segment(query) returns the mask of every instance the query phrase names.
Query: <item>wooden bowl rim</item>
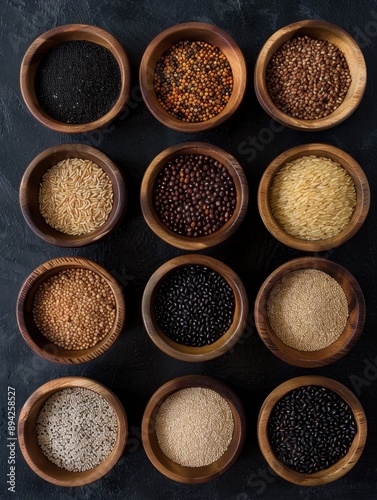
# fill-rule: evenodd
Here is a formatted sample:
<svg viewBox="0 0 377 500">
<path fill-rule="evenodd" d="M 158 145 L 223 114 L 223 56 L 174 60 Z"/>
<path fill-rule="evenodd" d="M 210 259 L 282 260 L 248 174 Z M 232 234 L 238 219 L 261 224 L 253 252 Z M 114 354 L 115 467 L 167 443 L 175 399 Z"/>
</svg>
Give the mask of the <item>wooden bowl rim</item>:
<svg viewBox="0 0 377 500">
<path fill-rule="evenodd" d="M 19 292 L 17 300 L 16 311 L 17 322 L 21 335 L 32 350 L 41 357 L 51 362 L 66 364 L 79 364 L 91 361 L 106 352 L 116 341 L 120 335 L 124 326 L 126 315 L 126 304 L 124 295 L 121 287 L 115 277 L 111 275 L 109 271 L 95 261 L 81 257 L 69 256 L 71 257 L 59 257 L 44 262 L 31 272 L 24 282 Z M 46 339 L 46 343 L 44 347 L 40 347 L 34 338 L 34 334 L 30 333 L 26 319 L 25 308 L 30 293 L 35 293 L 33 290 L 38 284 L 61 271 L 69 268 L 79 268 L 88 269 L 101 276 L 110 287 L 114 296 L 116 304 L 116 315 L 112 330 L 95 346 L 89 349 L 77 350 L 70 350 L 62 349 Z"/>
<path fill-rule="evenodd" d="M 168 381 L 158 388 L 150 398 L 145 408 L 142 420 L 142 441 L 144 449 L 149 459 L 156 469 L 170 479 L 179 482 L 189 484 L 196 484 L 210 481 L 218 477 L 224 473 L 234 464 L 241 452 L 245 441 L 246 429 L 246 419 L 242 403 L 237 394 L 227 385 L 222 381 L 206 375 L 184 375 Z M 215 391 L 226 400 L 231 409 L 235 425 L 234 430 L 239 432 L 234 433 L 231 443 L 223 456 L 227 453 L 233 442 L 233 450 L 230 454 L 223 467 L 220 468 L 216 467 L 215 471 L 209 472 L 222 457 L 215 462 L 207 466 L 197 467 L 193 467 L 181 466 L 177 464 L 165 457 L 168 463 L 171 462 L 174 469 L 172 470 L 163 464 L 155 453 L 150 437 L 155 431 L 153 419 L 161 405 L 170 395 L 182 389 L 192 387 L 201 387 L 211 389 Z M 179 468 L 179 473 L 173 470 Z M 195 472 L 195 476 L 190 474 Z M 189 474 L 184 471 L 188 470 Z"/>
<path fill-rule="evenodd" d="M 267 397 L 262 405 L 258 415 L 257 430 L 258 443 L 261 451 L 265 459 L 271 468 L 282 478 L 295 484 L 303 486 L 315 486 L 329 483 L 340 478 L 344 475 L 356 464 L 362 453 L 365 445 L 367 434 L 367 422 L 365 413 L 361 404 L 357 397 L 345 386 L 339 382 L 328 377 L 308 375 L 306 376 L 300 376 L 286 381 L 277 386 Z M 321 386 L 331 390 L 339 395 L 350 407 L 353 413 L 358 429 L 350 448 L 346 455 L 332 466 L 327 469 L 310 474 L 297 472 L 284 465 L 277 459 L 268 439 L 268 422 L 271 411 L 277 402 L 286 394 L 299 387 L 309 385 Z"/>
<path fill-rule="evenodd" d="M 50 147 L 41 152 L 30 162 L 23 175 L 20 183 L 19 192 L 19 200 L 21 211 L 26 222 L 32 231 L 40 238 L 47 243 L 58 246 L 71 248 L 84 246 L 98 241 L 102 239 L 114 230 L 121 222 L 127 209 L 128 199 L 127 184 L 123 173 L 120 169 L 108 156 L 98 149 L 82 143 L 66 143 Z M 65 234 L 55 229 L 46 222 L 44 224 L 47 232 L 40 228 L 40 224 L 36 223 L 34 210 L 29 206 L 31 191 L 30 183 L 36 169 L 38 169 L 40 164 L 51 158 L 51 163 L 45 167 L 44 173 L 52 166 L 56 164 L 56 156 L 64 155 L 67 158 L 80 157 L 85 160 L 89 156 L 93 156 L 110 178 L 112 185 L 114 196 L 114 201 L 112 209 L 105 223 L 94 231 L 81 235 L 71 235 Z"/>
<path fill-rule="evenodd" d="M 364 295 L 358 282 L 348 270 L 339 264 L 324 258 L 309 256 L 311 257 L 301 257 L 288 261 L 277 268 L 267 277 L 260 287 L 255 301 L 254 314 L 257 331 L 261 339 L 269 350 L 280 359 L 295 366 L 313 368 L 330 364 L 345 356 L 352 348 L 359 338 L 363 330 L 365 322 L 366 310 Z M 346 294 L 349 309 L 353 304 L 356 311 L 357 321 L 355 325 L 347 324 L 342 334 L 334 343 L 327 347 L 316 351 L 301 351 L 287 345 L 275 334 L 270 326 L 265 310 L 269 295 L 272 289 L 281 278 L 292 272 L 304 269 L 316 269 L 324 272 L 334 278 L 342 287 Z M 342 285 L 332 273 L 344 276 L 350 286 L 351 301 Z M 333 352 L 336 343 L 338 348 Z"/>
<path fill-rule="evenodd" d="M 147 167 L 142 180 L 140 194 L 140 203 L 144 219 L 152 231 L 160 238 L 167 243 L 183 250 L 197 251 L 212 247 L 221 243 L 231 236 L 241 224 L 246 214 L 249 200 L 249 191 L 247 179 L 242 166 L 235 157 L 226 151 L 212 144 L 201 142 L 189 142 L 178 144 L 167 148 L 158 154 Z M 236 189 L 237 197 L 237 202 L 232 218 L 213 234 L 194 238 L 177 234 L 167 228 L 160 220 L 153 206 L 152 193 L 154 184 L 158 174 L 168 161 L 181 154 L 201 154 L 210 156 L 224 165 L 232 178 Z"/>
<path fill-rule="evenodd" d="M 260 51 L 255 65 L 254 74 L 254 85 L 257 98 L 260 104 L 267 114 L 279 123 L 291 128 L 304 131 L 319 131 L 328 129 L 339 124 L 349 117 L 356 109 L 360 103 L 365 91 L 367 79 L 367 69 L 364 57 L 362 52 L 355 40 L 349 33 L 340 27 L 332 23 L 326 21 L 309 19 L 298 21 L 285 26 L 274 32 L 267 40 Z M 268 93 L 265 81 L 265 69 L 273 53 L 269 54 L 270 50 L 279 42 L 280 38 L 284 36 L 284 41 L 308 29 L 322 29 L 344 40 L 357 61 L 358 67 L 358 79 L 353 94 L 338 107 L 336 116 L 332 113 L 326 117 L 315 120 L 304 120 L 292 117 L 281 111 L 274 103 Z"/>
<path fill-rule="evenodd" d="M 21 62 L 20 73 L 20 88 L 23 99 L 27 107 L 33 116 L 41 123 L 45 126 L 57 132 L 74 134 L 90 132 L 108 125 L 111 122 L 122 112 L 129 98 L 131 81 L 130 75 L 131 71 L 128 57 L 124 48 L 117 38 L 109 32 L 99 27 L 86 24 L 66 24 L 51 29 L 43 33 L 35 39 L 26 51 Z M 118 64 L 121 76 L 121 86 L 118 98 L 113 106 L 107 113 L 96 120 L 91 122 L 80 124 L 70 124 L 59 121 L 49 116 L 39 105 L 36 97 L 29 87 L 32 85 L 30 73 L 32 67 L 38 55 L 38 51 L 48 44 L 56 45 L 64 41 L 74 40 L 76 38 L 71 38 L 65 39 L 67 33 L 70 37 L 73 33 L 77 33 L 78 40 L 84 40 L 93 41 L 86 38 L 87 34 L 95 37 L 97 41 L 92 43 L 103 45 L 98 42 L 100 41 L 104 42 L 115 58 Z"/>
<path fill-rule="evenodd" d="M 246 62 L 242 52 L 235 40 L 226 32 L 214 24 L 203 22 L 186 22 L 171 26 L 158 34 L 149 44 L 143 54 L 139 70 L 139 79 L 141 91 L 145 104 L 152 115 L 165 126 L 176 131 L 190 133 L 206 131 L 219 125 L 228 119 L 233 115 L 240 105 L 244 96 L 246 90 L 247 70 Z M 175 38 L 175 43 L 179 40 L 179 36 L 192 38 L 195 31 L 199 31 L 203 33 L 203 42 L 208 36 L 212 39 L 214 36 L 220 42 L 225 43 L 232 53 L 232 58 L 227 57 L 233 73 L 236 66 L 241 75 L 237 79 L 237 88 L 235 88 L 235 82 L 233 82 L 233 89 L 231 97 L 224 110 L 214 117 L 206 121 L 194 123 L 190 122 L 184 122 L 175 118 L 164 110 L 155 97 L 154 90 L 150 83 L 150 79 L 154 72 L 155 67 L 151 68 L 151 59 L 153 59 L 156 52 L 161 52 L 160 56 L 166 49 L 160 50 L 166 39 Z"/>
<path fill-rule="evenodd" d="M 257 198 L 259 213 L 266 228 L 274 237 L 282 243 L 297 250 L 308 251 L 320 251 L 332 249 L 344 243 L 357 233 L 363 224 L 368 214 L 370 206 L 370 187 L 365 173 L 357 161 L 350 155 L 343 150 L 332 145 L 323 143 L 310 143 L 296 146 L 285 151 L 273 159 L 271 163 L 266 167 L 259 184 Z M 352 178 L 356 192 L 356 206 L 349 222 L 345 228 L 336 235 L 330 238 L 319 240 L 302 240 L 286 233 L 273 216 L 269 202 L 269 192 L 274 175 L 288 162 L 300 157 L 309 155 L 320 156 L 332 159 L 345 169 Z"/>
<path fill-rule="evenodd" d="M 144 290 L 142 300 L 142 315 L 144 326 L 151 340 L 164 353 L 178 360 L 190 362 L 203 362 L 220 356 L 231 349 L 240 339 L 245 329 L 248 315 L 248 297 L 244 286 L 238 275 L 228 266 L 219 260 L 209 256 L 200 254 L 186 254 L 171 259 L 160 266 L 149 279 Z M 228 331 L 214 343 L 200 347 L 192 347 L 177 343 L 168 338 L 159 327 L 154 318 L 153 309 L 154 296 L 158 287 L 169 274 L 176 269 L 188 265 L 200 265 L 208 267 L 214 270 L 222 276 L 232 288 L 235 301 L 235 308 L 234 319 Z"/>
<path fill-rule="evenodd" d="M 75 376 L 68 376 L 50 380 L 38 387 L 28 398 L 23 405 L 18 418 L 18 437 L 20 449 L 25 460 L 31 469 L 43 479 L 55 485 L 68 487 L 75 486 L 81 486 L 95 481 L 106 474 L 113 468 L 124 453 L 128 435 L 128 422 L 125 410 L 119 399 L 114 392 L 103 384 L 87 377 Z M 30 411 L 40 402 L 40 408 L 46 400 L 55 393 L 67 388 L 72 388 L 78 387 L 92 390 L 106 399 L 113 409 L 116 415 L 118 427 L 118 437 L 113 449 L 109 456 L 100 464 L 94 468 L 84 472 L 69 472 L 51 463 L 59 475 L 59 471 L 63 471 L 67 474 L 72 475 L 72 478 L 60 478 L 48 473 L 36 465 L 30 453 L 27 436 L 25 434 L 25 424 L 30 415 Z"/>
</svg>

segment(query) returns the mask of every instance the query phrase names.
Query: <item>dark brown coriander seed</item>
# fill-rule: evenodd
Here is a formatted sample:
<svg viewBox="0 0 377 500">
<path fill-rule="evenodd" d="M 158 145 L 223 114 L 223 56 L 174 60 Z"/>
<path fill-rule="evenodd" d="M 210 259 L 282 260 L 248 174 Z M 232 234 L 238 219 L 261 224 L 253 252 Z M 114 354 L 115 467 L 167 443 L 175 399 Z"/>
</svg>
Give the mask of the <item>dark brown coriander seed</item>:
<svg viewBox="0 0 377 500">
<path fill-rule="evenodd" d="M 326 117 L 337 109 L 343 101 L 351 84 L 352 79 L 346 59 L 342 51 L 335 45 L 325 40 L 320 40 L 305 36 L 298 36 L 287 41 L 273 54 L 266 70 L 266 83 L 268 92 L 275 105 L 283 112 L 292 117 L 305 120 L 315 120 Z"/>
<path fill-rule="evenodd" d="M 169 161 L 162 169 L 155 182 L 153 193 L 153 205 L 160 220 L 167 228 L 177 234 L 194 238 L 213 234 L 232 218 L 236 205 L 236 189 L 232 178 L 227 169 L 223 164 L 211 157 L 204 155 L 181 155 Z"/>
<path fill-rule="evenodd" d="M 219 48 L 202 41 L 191 41 L 187 40 L 179 42 L 168 49 L 157 62 L 154 73 L 154 90 L 157 98 L 162 107 L 172 116 L 184 122 L 201 122 L 206 121 L 216 116 L 224 109 L 228 102 L 233 89 L 233 79 L 232 70 L 226 57 Z"/>
</svg>

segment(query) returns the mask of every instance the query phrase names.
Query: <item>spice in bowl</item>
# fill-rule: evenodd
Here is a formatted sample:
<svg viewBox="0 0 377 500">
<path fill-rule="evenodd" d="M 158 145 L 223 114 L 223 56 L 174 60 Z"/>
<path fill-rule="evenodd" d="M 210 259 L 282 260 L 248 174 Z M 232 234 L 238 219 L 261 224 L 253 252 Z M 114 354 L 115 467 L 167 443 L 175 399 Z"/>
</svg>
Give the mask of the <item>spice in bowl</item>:
<svg viewBox="0 0 377 500">
<path fill-rule="evenodd" d="M 78 268 L 72 268 L 61 271 L 44 281 L 37 290 L 34 298 L 32 311 L 35 324 L 41 333 L 54 344 L 64 349 L 71 350 L 78 350 L 87 349 L 96 345 L 110 332 L 114 324 L 116 311 L 115 297 L 110 287 L 102 277 L 90 270 Z"/>
<path fill-rule="evenodd" d="M 342 103 L 345 98 L 352 81 L 351 75 L 344 53 L 335 45 L 325 40 L 315 39 L 305 35 L 295 37 L 285 42 L 272 56 L 266 70 L 266 83 L 268 92 L 273 102 L 281 111 L 290 116 L 304 120 L 315 120 L 323 118 L 335 111 Z"/>
<path fill-rule="evenodd" d="M 80 124 L 93 122 L 105 115 L 111 110 L 119 97 L 121 85 L 121 76 L 119 66 L 113 54 L 102 45 L 84 40 L 72 40 L 55 45 L 42 59 L 36 70 L 34 86 L 37 99 L 43 110 L 54 119 L 67 124 Z"/>
<path fill-rule="evenodd" d="M 156 435 L 161 451 L 170 459 L 180 465 L 188 467 L 200 467 L 208 465 L 219 459 L 227 450 L 233 437 L 234 423 L 232 412 L 227 401 L 214 390 L 200 387 L 189 387 L 177 391 L 168 397 L 161 405 L 156 416 Z"/>
<path fill-rule="evenodd" d="M 104 170 L 95 163 L 89 160 L 76 158 L 68 158 L 51 167 L 43 176 L 39 191 L 39 207 L 41 214 L 49 225 L 60 232 L 71 235 L 80 235 L 90 233 L 102 226 L 108 218 L 112 209 L 114 195 L 111 180 Z"/>
<path fill-rule="evenodd" d="M 190 154 L 177 156 L 169 161 L 162 169 L 155 182 L 153 193 L 153 205 L 160 220 L 167 228 L 177 234 L 195 238 L 212 234 L 220 229 L 224 224 L 230 220 L 236 207 L 237 197 L 234 182 L 226 167 L 220 162 L 209 156 L 205 155 Z"/>
<path fill-rule="evenodd" d="M 231 67 L 226 57 L 220 49 L 204 41 L 193 41 L 185 40 L 177 43 L 164 52 L 155 67 L 153 83 L 156 96 L 162 107 L 173 117 L 184 122 L 204 122 L 216 116 L 223 111 L 229 100 L 233 89 L 233 77 Z"/>
<path fill-rule="evenodd" d="M 347 226 L 353 214 L 356 203 L 356 192 L 354 183 L 351 176 L 340 164 L 328 158 L 311 155 L 303 156 L 285 164 L 275 175 L 272 181 L 269 196 L 269 202 L 273 216 L 286 233 L 299 239 L 306 240 L 324 240 L 336 236 Z"/>
<path fill-rule="evenodd" d="M 117 440 L 118 426 L 115 411 L 106 399 L 94 391 L 81 387 L 74 387 L 61 390 L 55 393 L 46 400 L 38 414 L 36 424 L 36 432 L 38 443 L 44 455 L 57 466 L 71 472 L 83 472 L 91 469 L 102 463 L 111 453 Z"/>
<path fill-rule="evenodd" d="M 337 340 L 344 330 L 349 315 L 347 298 L 340 284 L 328 274 L 322 271 L 314 269 L 303 269 L 293 271 L 284 276 L 275 284 L 270 293 L 267 305 L 267 316 L 275 335 L 288 346 L 301 351 L 314 351 L 326 348 Z"/>
<path fill-rule="evenodd" d="M 288 467 L 298 472 L 310 474 L 329 468 L 347 454 L 357 432 L 357 425 L 351 408 L 340 396 L 328 388 L 312 385 L 298 387 L 281 398 L 272 409 L 268 424 L 268 434 L 270 443 L 278 460 Z"/>
<path fill-rule="evenodd" d="M 201 347 L 216 342 L 229 328 L 233 321 L 235 306 L 235 300 L 232 288 L 220 274 L 206 266 L 198 265 L 185 265 L 177 268 L 166 277 L 156 291 L 154 308 L 156 320 L 163 333 L 172 340 L 178 343 L 195 347 Z"/>
</svg>

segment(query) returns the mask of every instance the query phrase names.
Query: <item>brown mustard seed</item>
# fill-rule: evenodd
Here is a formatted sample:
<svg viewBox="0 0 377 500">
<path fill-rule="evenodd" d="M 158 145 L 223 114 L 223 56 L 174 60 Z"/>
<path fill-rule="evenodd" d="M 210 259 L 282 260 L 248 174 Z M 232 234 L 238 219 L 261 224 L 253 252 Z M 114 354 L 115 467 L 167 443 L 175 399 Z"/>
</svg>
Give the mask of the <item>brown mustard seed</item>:
<svg viewBox="0 0 377 500">
<path fill-rule="evenodd" d="M 236 205 L 236 190 L 233 180 L 226 167 L 216 160 L 207 155 L 181 155 L 169 161 L 156 178 L 153 194 L 153 204 L 159 218 L 166 227 L 177 234 L 190 237 L 206 236 L 212 234 L 221 228 L 233 215 Z"/>
<path fill-rule="evenodd" d="M 335 342 L 341 335 L 346 325 L 348 317 L 348 304 L 346 296 L 342 288 L 337 281 L 325 272 L 314 269 L 304 269 L 290 272 L 274 285 L 270 293 L 267 306 L 267 313 L 268 319 L 274 332 L 286 345 L 301 351 L 316 351 L 327 347 Z"/>
<path fill-rule="evenodd" d="M 286 41 L 273 55 L 266 69 L 266 83 L 269 94 L 276 106 L 283 112 L 295 118 L 306 120 L 314 120 L 326 117 L 338 108 L 344 99 L 352 81 L 348 65 L 344 55 L 337 46 L 324 40 L 319 40 L 306 36 L 299 36 Z"/>
<path fill-rule="evenodd" d="M 233 79 L 232 70 L 226 57 L 219 48 L 202 41 L 186 41 L 179 42 L 168 49 L 157 62 L 154 74 L 154 90 L 157 98 L 162 107 L 172 116 L 184 122 L 201 122 L 206 121 L 218 115 L 226 106 L 230 98 L 233 88 Z"/>
<path fill-rule="evenodd" d="M 78 350 L 87 349 L 96 345 L 107 335 L 114 325 L 116 310 L 115 297 L 110 287 L 102 277 L 90 270 L 72 268 L 60 272 L 52 276 L 40 285 L 35 295 L 33 303 L 33 316 L 36 326 L 45 337 L 57 346 L 69 350 Z"/>
</svg>

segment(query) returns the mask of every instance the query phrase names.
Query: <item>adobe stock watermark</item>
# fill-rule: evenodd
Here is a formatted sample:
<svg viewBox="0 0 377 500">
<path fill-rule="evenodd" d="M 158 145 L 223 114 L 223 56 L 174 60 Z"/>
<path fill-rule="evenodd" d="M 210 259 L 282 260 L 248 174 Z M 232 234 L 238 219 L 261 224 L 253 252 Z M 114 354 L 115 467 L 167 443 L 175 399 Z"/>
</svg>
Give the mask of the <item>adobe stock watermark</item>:
<svg viewBox="0 0 377 500">
<path fill-rule="evenodd" d="M 257 157 L 258 153 L 263 151 L 268 145 L 272 143 L 276 135 L 281 133 L 286 127 L 272 119 L 271 119 L 268 127 L 261 128 L 256 135 L 250 135 L 243 141 L 239 144 L 237 149 L 239 154 L 246 157 L 245 159 L 247 162 L 251 162 Z"/>
<path fill-rule="evenodd" d="M 268 485 L 274 482 L 278 476 L 269 466 L 265 468 L 261 467 L 256 470 L 257 471 L 252 471 L 247 478 L 247 485 L 251 488 L 253 488 L 252 496 L 245 492 L 239 493 L 235 498 L 235 500 L 251 500 L 251 498 L 255 498 L 255 495 L 260 495 L 264 493 Z"/>
<path fill-rule="evenodd" d="M 355 41 L 357 42 L 360 48 L 364 48 L 371 44 L 372 39 L 377 36 L 377 10 L 372 10 L 369 12 L 372 19 L 369 20 L 362 29 L 357 26 L 354 29 L 355 34 L 354 37 Z"/>
<path fill-rule="evenodd" d="M 7 391 L 7 438 L 6 442 L 7 452 L 7 469 L 6 480 L 7 490 L 12 493 L 16 493 L 16 444 L 17 440 L 16 425 L 16 392 L 15 388 L 8 386 Z"/>
</svg>

